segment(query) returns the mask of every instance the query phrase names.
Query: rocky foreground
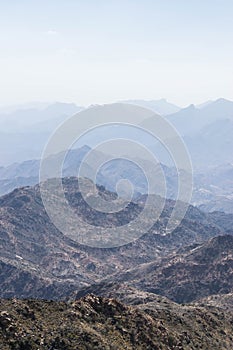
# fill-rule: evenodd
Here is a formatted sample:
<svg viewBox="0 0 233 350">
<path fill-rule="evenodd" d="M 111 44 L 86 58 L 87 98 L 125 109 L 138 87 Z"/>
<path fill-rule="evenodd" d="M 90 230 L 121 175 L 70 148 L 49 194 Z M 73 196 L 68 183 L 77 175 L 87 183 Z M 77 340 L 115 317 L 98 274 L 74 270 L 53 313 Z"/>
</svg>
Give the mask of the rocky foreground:
<svg viewBox="0 0 233 350">
<path fill-rule="evenodd" d="M 114 299 L 98 297 L 90 294 L 84 298 L 69 302 L 29 300 L 24 301 L 15 299 L 0 301 L 0 350 L 7 350 L 15 349 L 20 350 L 42 349 L 51 350 L 75 350 L 90 349 L 94 350 L 149 349 L 153 350 L 160 349 L 214 349 L 218 350 L 225 349 L 232 349 L 233 337 L 233 312 L 224 312 L 219 308 L 213 306 L 187 305 L 179 305 L 163 297 L 152 295 L 152 301 L 143 302 L 142 295 L 137 298 L 138 305 L 126 305 Z"/>
</svg>

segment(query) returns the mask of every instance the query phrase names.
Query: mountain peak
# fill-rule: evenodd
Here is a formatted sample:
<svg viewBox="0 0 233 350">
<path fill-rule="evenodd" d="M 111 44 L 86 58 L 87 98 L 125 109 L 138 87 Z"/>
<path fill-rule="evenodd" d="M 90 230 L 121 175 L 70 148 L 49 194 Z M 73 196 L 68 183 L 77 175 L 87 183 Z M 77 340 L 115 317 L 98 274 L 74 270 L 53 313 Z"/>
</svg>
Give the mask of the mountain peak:
<svg viewBox="0 0 233 350">
<path fill-rule="evenodd" d="M 188 110 L 195 110 L 196 108 L 194 104 L 191 104 L 184 109 Z"/>
<path fill-rule="evenodd" d="M 220 98 L 216 100 L 213 102 L 218 103 L 226 103 L 233 102 L 224 98 Z"/>
</svg>

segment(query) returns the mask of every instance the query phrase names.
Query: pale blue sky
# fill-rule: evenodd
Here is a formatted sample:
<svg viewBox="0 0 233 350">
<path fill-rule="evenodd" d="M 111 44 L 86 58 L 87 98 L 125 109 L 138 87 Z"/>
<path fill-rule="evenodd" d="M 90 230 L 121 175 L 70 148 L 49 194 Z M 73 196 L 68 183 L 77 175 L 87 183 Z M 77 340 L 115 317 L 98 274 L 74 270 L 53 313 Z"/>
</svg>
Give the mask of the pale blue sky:
<svg viewBox="0 0 233 350">
<path fill-rule="evenodd" d="M 0 105 L 15 104 L 33 101 L 65 101 L 85 105 L 92 103 L 106 103 L 118 100 L 135 98 L 154 99 L 164 97 L 175 103 L 185 106 L 190 103 L 199 103 L 205 100 L 223 97 L 233 100 L 233 0 L 227 0 L 185 0 L 75 0 L 46 0 L 39 1 L 31 0 L 0 0 Z"/>
</svg>

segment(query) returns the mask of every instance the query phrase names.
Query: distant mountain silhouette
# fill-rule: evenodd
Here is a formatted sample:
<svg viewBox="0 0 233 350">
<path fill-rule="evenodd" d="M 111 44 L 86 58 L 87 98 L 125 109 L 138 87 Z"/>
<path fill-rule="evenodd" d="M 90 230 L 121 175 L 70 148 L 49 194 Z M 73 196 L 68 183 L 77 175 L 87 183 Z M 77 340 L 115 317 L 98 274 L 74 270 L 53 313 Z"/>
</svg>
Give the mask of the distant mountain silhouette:
<svg viewBox="0 0 233 350">
<path fill-rule="evenodd" d="M 46 123 L 50 124 L 53 120 L 54 125 L 52 126 L 56 126 L 56 122 L 62 122 L 66 118 L 76 113 L 83 108 L 78 106 L 72 103 L 64 103 L 56 102 L 48 105 L 43 108 L 28 108 L 18 109 L 14 111 L 8 112 L 0 112 L 0 123 L 1 131 L 4 132 L 16 133 L 29 131 L 33 132 L 38 131 L 37 126 L 40 125 L 46 127 L 42 130 L 47 131 L 48 127 Z M 41 127 L 39 131 L 42 131 Z"/>
<path fill-rule="evenodd" d="M 49 105 L 44 108 L 40 109 L 31 108 L 18 110 L 7 113 L 0 113 L 0 165 L 9 164 L 15 162 L 21 162 L 28 159 L 36 158 L 40 158 L 43 149 L 48 140 L 49 137 L 56 127 L 68 117 L 80 111 L 83 107 L 79 107 L 74 104 L 57 103 Z"/>
<path fill-rule="evenodd" d="M 158 100 L 141 100 L 143 99 L 127 100 L 122 101 L 120 102 L 128 103 L 140 106 L 153 110 L 154 112 L 164 116 L 168 115 L 172 113 L 178 112 L 181 108 L 173 104 L 168 102 L 165 98 Z"/>
<path fill-rule="evenodd" d="M 213 211 L 217 210 L 233 213 L 233 183 L 232 178 L 233 166 L 230 162 L 221 165 L 213 166 L 207 170 L 194 171 L 194 181 L 193 194 L 191 203 L 199 207 L 205 211 Z M 134 163 L 127 162 L 123 159 L 113 159 L 102 166 L 96 178 L 97 183 L 107 188 L 108 190 L 115 191 L 117 182 L 122 179 L 128 179 L 133 185 L 135 198 L 140 194 L 147 193 L 148 189 L 147 181 L 142 172 Z M 39 181 L 39 173 L 40 161 L 36 159 L 19 163 L 15 163 L 6 167 L 0 167 L 0 196 L 10 192 L 15 188 L 28 185 L 36 185 Z M 147 160 L 140 160 L 150 172 L 151 176 L 155 176 L 151 190 L 155 193 L 161 193 L 163 186 L 159 174 L 162 169 L 166 179 L 166 194 L 167 198 L 176 199 L 178 190 L 178 175 L 176 169 L 162 164 L 152 164 Z M 83 162 L 84 156 L 91 150 L 87 145 L 83 147 L 69 151 L 65 159 L 63 167 L 63 176 L 77 176 L 79 167 Z M 201 153 L 201 148 L 206 139 L 204 138 L 199 141 L 200 148 L 198 153 L 193 150 L 193 158 L 196 156 L 200 160 L 203 154 L 203 163 L 211 149 L 207 146 Z M 216 143 L 212 145 L 213 150 L 209 158 L 218 156 L 225 147 L 224 142 L 221 148 L 217 148 L 218 128 L 216 130 Z M 93 154 L 99 159 L 105 159 L 103 153 L 92 150 Z M 91 174 L 95 171 L 90 168 L 87 169 L 87 164 L 83 163 L 86 169 Z M 47 161 L 52 165 L 56 158 L 52 157 Z M 225 159 L 228 160 L 228 150 L 227 148 L 224 153 Z M 231 132 L 230 128 L 226 128 L 227 131 Z M 223 120 L 217 123 L 225 123 Z M 133 161 L 138 162 L 137 157 Z M 62 154 L 56 156 L 61 158 Z M 121 195 L 125 196 L 122 191 Z M 224 139 L 220 137 L 220 141 Z"/>
<path fill-rule="evenodd" d="M 227 119 L 233 120 L 233 102 L 221 98 L 213 102 L 209 103 L 202 108 L 201 109 L 194 106 L 193 104 L 186 108 L 182 109 L 176 113 L 170 114 L 167 118 L 177 129 L 182 135 L 187 135 L 191 133 L 197 132 L 206 126 L 218 120 Z"/>
</svg>

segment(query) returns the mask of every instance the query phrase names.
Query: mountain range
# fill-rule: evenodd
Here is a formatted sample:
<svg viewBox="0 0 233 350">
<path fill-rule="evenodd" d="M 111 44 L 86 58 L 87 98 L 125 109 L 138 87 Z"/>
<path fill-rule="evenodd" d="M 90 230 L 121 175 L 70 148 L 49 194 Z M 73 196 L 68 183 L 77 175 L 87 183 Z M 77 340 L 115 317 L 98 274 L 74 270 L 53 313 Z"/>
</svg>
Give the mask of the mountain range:
<svg viewBox="0 0 233 350">
<path fill-rule="evenodd" d="M 182 135 L 186 135 L 197 131 L 219 120 L 228 119 L 233 120 L 233 102 L 222 98 L 218 99 L 218 100 L 208 103 L 201 108 L 197 108 L 192 104 L 186 108 L 180 110 L 175 113 L 167 115 L 167 118 L 177 129 Z"/>
<path fill-rule="evenodd" d="M 4 112 L 0 113 L 0 164 L 3 165 L 10 164 L 16 162 L 20 162 L 34 158 L 40 158 L 43 149 L 50 135 L 59 124 L 72 115 L 83 109 L 73 104 L 59 103 L 55 103 L 39 109 L 37 108 L 26 108 L 13 111 Z"/>
<path fill-rule="evenodd" d="M 196 108 L 193 104 L 172 114 L 166 115 L 166 119 L 173 125 L 183 140 L 186 146 L 191 158 L 193 166 L 196 172 L 204 172 L 215 166 L 218 166 L 225 163 L 233 163 L 233 157 L 232 130 L 233 126 L 233 102 L 223 99 L 219 99 L 209 103 L 201 108 Z M 159 143 L 154 147 L 158 158 L 161 162 L 167 165 L 171 165 L 171 160 L 163 150 Z M 148 125 L 154 126 L 154 118 L 152 117 L 146 121 Z"/>
<path fill-rule="evenodd" d="M 104 248 L 95 248 L 84 245 L 61 233 L 50 220 L 44 208 L 40 193 L 40 186 L 36 186 L 19 188 L 0 198 L 0 345 L 2 350 L 15 349 L 65 349 L 69 350 L 90 348 L 101 349 L 144 349 L 193 349 L 197 348 L 230 349 L 232 344 L 233 295 L 233 215 L 221 212 L 205 213 L 192 206 L 189 207 L 185 217 L 175 231 L 166 233 L 166 224 L 172 212 L 175 202 L 167 199 L 163 212 L 152 228 L 138 239 L 120 247 Z M 81 223 L 76 228 L 78 234 L 87 232 L 86 222 L 93 225 L 106 227 L 106 238 L 109 233 L 109 228 L 127 223 L 139 214 L 145 201 L 145 195 L 128 204 L 125 209 L 116 214 L 101 214 L 88 207 L 80 192 L 80 183 L 90 189 L 90 180 L 67 177 L 62 179 L 66 197 Z M 98 192 L 104 198 L 110 201 L 117 198 L 116 194 L 107 190 L 102 186 L 97 186 Z M 89 197 L 95 194 L 89 191 Z"/>
<path fill-rule="evenodd" d="M 11 113 L 12 120 L 4 121 L 1 125 L 5 133 L 1 139 L 2 151 L 10 163 L 12 159 L 23 161 L 0 167 L 0 304 L 0 348 L 4 350 L 107 349 L 157 349 L 202 349 L 231 350 L 233 341 L 233 188 L 232 131 L 233 115 L 232 102 L 221 99 L 183 109 L 163 101 L 131 101 L 161 113 L 177 128 L 191 154 L 194 167 L 194 182 L 192 204 L 188 203 L 186 214 L 174 231 L 166 230 L 176 202 L 178 175 L 176 169 L 165 162 L 152 164 L 146 158 L 140 160 L 155 178 L 153 191 L 148 194 L 144 178 L 138 168 L 122 159 L 112 160 L 101 167 L 97 177 L 96 190 L 90 179 L 77 177 L 78 168 L 82 163 L 90 175 L 94 170 L 83 160 L 90 150 L 96 158 L 104 161 L 106 155 L 87 146 L 70 150 L 65 158 L 62 171 L 62 182 L 66 199 L 76 216 L 76 221 L 69 220 L 69 234 L 59 231 L 48 216 L 43 203 L 40 190 L 46 183 L 54 187 L 53 200 L 58 201 L 55 179 L 46 179 L 45 183 L 39 184 L 39 155 L 42 145 L 54 127 L 81 108 L 74 105 L 43 106 L 39 109 Z M 121 227 L 124 234 L 129 236 L 128 224 L 141 214 L 148 198 L 159 207 L 162 200 L 160 196 L 159 168 L 165 175 L 167 186 L 167 196 L 161 216 L 146 230 L 150 217 L 142 217 L 139 229 L 141 236 L 118 245 L 111 230 Z M 109 204 L 113 201 L 125 208 L 116 213 L 110 212 L 105 213 L 92 209 L 84 199 L 80 188 L 85 188 L 87 198 L 96 201 L 97 194 Z M 128 178 L 134 186 L 133 196 L 128 204 L 123 192 L 119 195 L 115 193 L 117 180 Z M 81 238 L 89 235 L 90 225 L 94 228 L 91 240 L 108 244 L 96 246 L 87 245 Z M 59 152 L 46 160 L 51 167 L 65 154 Z M 59 220 L 65 222 L 67 213 L 58 212 Z M 13 115 L 22 118 L 22 122 L 15 126 Z M 129 130 L 120 130 L 126 137 Z M 114 135 L 113 128 L 107 136 Z M 13 152 L 15 146 L 20 156 Z M 180 208 L 187 204 L 180 202 Z M 134 160 L 140 159 L 137 153 Z M 11 147 L 4 147 L 12 142 Z"/>
<path fill-rule="evenodd" d="M 216 237 L 201 245 L 196 245 L 180 250 L 175 254 L 163 258 L 159 261 L 143 264 L 139 267 L 130 269 L 96 285 L 85 288 L 78 293 L 77 297 L 85 296 L 87 294 L 94 293 L 103 296 L 113 296 L 120 299 L 119 290 L 123 289 L 125 284 L 133 287 L 139 290 L 164 296 L 178 303 L 189 303 L 213 295 L 219 295 L 232 293 L 233 289 L 233 281 L 232 277 L 233 267 L 233 239 L 232 235 L 224 235 Z"/>
<path fill-rule="evenodd" d="M 168 102 L 164 99 L 148 101 L 140 100 L 133 100 L 123 101 L 124 103 L 135 104 L 149 109 L 164 116 L 171 124 L 173 124 L 184 140 L 191 156 L 194 168 L 198 171 L 230 162 L 233 162 L 232 157 L 232 140 L 233 102 L 222 98 L 215 101 L 209 101 L 200 106 L 191 105 L 185 108 L 178 107 Z M 0 157 L 0 165 L 8 165 L 14 162 L 20 162 L 35 158 L 40 158 L 42 150 L 47 142 L 49 137 L 56 127 L 67 118 L 84 109 L 74 104 L 57 103 L 41 108 L 26 108 L 14 111 L 0 112 L 0 128 L 1 132 L 0 143 L 1 148 Z M 160 162 L 168 165 L 169 161 L 158 146 L 156 152 Z M 91 148 L 95 144 L 95 140 L 86 138 L 91 144 L 87 143 Z M 130 137 L 131 133 L 124 131 L 123 136 Z M 139 140 L 147 145 L 148 141 L 144 140 L 143 137 Z M 111 135 L 111 129 L 108 133 Z"/>
<path fill-rule="evenodd" d="M 148 232 L 142 232 L 142 238 L 117 248 L 93 248 L 80 244 L 61 234 L 51 222 L 44 208 L 40 195 L 39 186 L 34 187 L 27 187 L 16 190 L 0 198 L 1 270 L 0 280 L 2 297 L 39 297 L 54 298 L 65 297 L 68 292 L 95 283 L 109 275 L 115 275 L 125 270 L 133 269 L 142 264 L 154 264 L 158 267 L 161 259 L 175 253 L 183 247 L 195 244 L 201 244 L 215 236 L 232 233 L 231 229 L 233 221 L 233 215 L 214 213 L 210 214 L 204 213 L 194 207 L 190 206 L 185 217 L 175 231 L 166 234 L 166 223 L 171 214 L 175 202 L 167 200 L 164 210 L 160 218 Z M 109 233 L 109 225 L 117 226 L 129 222 L 142 210 L 143 202 L 139 199 L 115 215 L 99 213 L 89 209 L 87 204 L 83 199 L 79 190 L 79 183 L 76 178 L 64 178 L 64 184 L 68 200 L 80 219 L 80 223 L 77 234 L 85 234 L 87 227 L 85 222 L 106 227 L 106 240 Z M 102 196 L 111 199 L 114 194 L 106 190 L 101 186 L 99 190 Z M 82 180 L 87 187 L 90 180 Z"/>
<path fill-rule="evenodd" d="M 163 99 L 155 100 L 144 100 L 140 99 L 130 100 L 126 100 L 120 101 L 120 102 L 132 104 L 147 108 L 154 111 L 154 112 L 164 116 L 172 114 L 178 112 L 181 108 L 176 105 L 169 102 L 166 99 L 162 98 Z"/>
<path fill-rule="evenodd" d="M 211 168 L 207 171 L 198 172 L 194 172 L 193 193 L 191 203 L 203 210 L 208 212 L 213 211 L 222 211 L 233 214 L 233 163 L 225 163 Z M 123 159 L 113 159 L 102 166 L 97 175 L 97 183 L 104 186 L 107 190 L 115 191 L 116 183 L 121 179 L 128 179 L 132 184 L 134 188 L 134 196 L 147 193 L 147 182 L 141 170 L 131 162 L 127 162 Z M 39 182 L 39 175 L 40 161 L 36 159 L 19 163 L 15 163 L 5 167 L 0 167 L 0 196 L 8 193 L 18 187 L 34 185 Z M 150 164 L 151 161 L 139 159 L 141 164 L 145 164 L 145 168 L 149 169 L 150 173 L 154 178 L 152 191 L 158 193 L 162 191 L 163 186 L 159 176 L 162 168 L 166 180 L 167 198 L 176 199 L 178 188 L 178 175 L 176 169 L 162 164 Z M 80 147 L 82 148 L 70 150 L 65 158 L 63 166 L 63 176 L 77 176 L 78 170 L 88 152 L 92 151 L 92 154 L 105 162 L 105 155 L 98 151 L 92 150 L 87 146 Z M 51 164 L 57 159 L 52 157 L 47 161 Z M 136 164 L 139 157 L 135 157 Z"/>
</svg>

